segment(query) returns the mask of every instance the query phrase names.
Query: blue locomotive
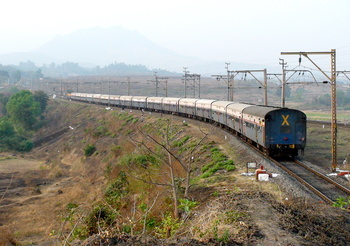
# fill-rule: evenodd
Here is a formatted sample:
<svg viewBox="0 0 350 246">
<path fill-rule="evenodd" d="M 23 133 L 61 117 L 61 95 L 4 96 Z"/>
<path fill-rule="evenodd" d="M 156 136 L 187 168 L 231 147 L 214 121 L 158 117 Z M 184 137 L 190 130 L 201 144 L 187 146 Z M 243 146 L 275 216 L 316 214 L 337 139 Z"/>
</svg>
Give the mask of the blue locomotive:
<svg viewBox="0 0 350 246">
<path fill-rule="evenodd" d="M 126 96 L 95 94 L 79 93 L 72 93 L 70 96 L 72 100 L 115 106 L 126 108 L 132 108 L 167 113 L 194 118 L 209 122 L 215 122 L 239 136 L 246 141 L 254 145 L 271 156 L 287 155 L 295 157 L 301 152 L 303 152 L 306 144 L 306 115 L 302 112 L 298 110 L 285 108 L 254 105 L 250 104 L 206 99 L 184 98 L 158 97 L 136 96 Z"/>
</svg>

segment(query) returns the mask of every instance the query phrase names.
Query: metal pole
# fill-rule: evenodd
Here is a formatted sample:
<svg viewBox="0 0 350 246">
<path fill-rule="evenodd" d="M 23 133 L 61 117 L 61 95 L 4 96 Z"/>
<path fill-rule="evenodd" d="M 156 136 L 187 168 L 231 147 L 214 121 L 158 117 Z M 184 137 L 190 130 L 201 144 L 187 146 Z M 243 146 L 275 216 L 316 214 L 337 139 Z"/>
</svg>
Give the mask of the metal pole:
<svg viewBox="0 0 350 246">
<path fill-rule="evenodd" d="M 108 106 L 110 106 L 110 102 L 111 88 L 110 79 L 108 79 Z"/>
<path fill-rule="evenodd" d="M 201 98 L 200 93 L 200 75 L 198 75 L 198 80 L 199 80 L 198 84 L 199 88 L 198 91 L 198 98 Z"/>
<path fill-rule="evenodd" d="M 227 100 L 230 101 L 231 99 L 231 91 L 230 76 L 230 72 L 228 68 L 230 64 L 231 63 L 225 62 L 226 66 L 225 68 L 226 68 L 228 76 L 227 79 L 228 89 Z"/>
<path fill-rule="evenodd" d="M 128 88 L 127 94 L 129 97 L 130 93 L 130 77 L 127 77 L 128 86 L 127 90 Z"/>
<path fill-rule="evenodd" d="M 336 53 L 335 49 L 332 49 L 331 60 L 331 82 L 332 102 L 331 101 L 332 109 L 331 111 L 332 115 L 332 132 L 331 130 L 332 136 L 332 171 L 334 172 L 336 171 L 337 163 L 337 126 L 336 105 Z"/>
<path fill-rule="evenodd" d="M 281 107 L 285 107 L 285 87 L 286 83 L 285 74 L 285 70 L 286 69 L 282 68 L 282 79 L 281 94 Z"/>
<path fill-rule="evenodd" d="M 234 101 L 234 76 L 232 76 L 232 79 L 230 85 L 230 101 Z M 232 72 L 231 73 L 232 75 Z"/>
<path fill-rule="evenodd" d="M 185 99 L 187 96 L 187 67 L 184 67 L 185 79 L 184 84 L 185 82 Z"/>
<path fill-rule="evenodd" d="M 264 69 L 264 101 L 266 107 L 268 105 L 267 92 L 267 69 Z"/>
<path fill-rule="evenodd" d="M 337 162 L 337 131 L 336 98 L 336 51 L 337 50 L 333 49 L 329 52 L 281 52 L 281 55 L 297 55 L 301 56 L 302 55 L 308 59 L 319 71 L 325 75 L 325 77 L 329 79 L 331 84 L 331 92 L 332 96 L 331 107 L 331 127 L 332 143 L 331 147 L 332 157 L 332 161 L 331 166 L 332 172 L 336 172 Z M 331 77 L 328 76 L 327 73 L 322 70 L 308 55 L 331 55 Z"/>
<path fill-rule="evenodd" d="M 285 75 L 286 76 L 285 72 L 286 64 L 288 64 L 284 62 L 284 59 L 280 59 L 280 65 L 282 65 L 282 76 L 281 93 L 281 107 L 285 107 L 285 91 L 286 79 Z"/>
<path fill-rule="evenodd" d="M 166 89 L 165 88 L 166 93 L 165 91 L 165 96 L 168 97 L 168 81 L 165 81 L 165 85 Z"/>
</svg>

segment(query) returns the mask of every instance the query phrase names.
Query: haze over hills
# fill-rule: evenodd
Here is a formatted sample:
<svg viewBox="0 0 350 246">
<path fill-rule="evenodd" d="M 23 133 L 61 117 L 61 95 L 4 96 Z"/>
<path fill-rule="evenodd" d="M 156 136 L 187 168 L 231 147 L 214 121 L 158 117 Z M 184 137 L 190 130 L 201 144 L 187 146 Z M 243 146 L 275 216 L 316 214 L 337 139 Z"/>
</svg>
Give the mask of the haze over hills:
<svg viewBox="0 0 350 246">
<path fill-rule="evenodd" d="M 225 73 L 224 62 L 215 62 L 205 61 L 198 58 L 181 55 L 160 46 L 152 42 L 138 32 L 119 27 L 113 27 L 109 28 L 93 28 L 80 30 L 67 35 L 57 37 L 40 47 L 30 52 L 0 54 L 0 64 L 17 64 L 22 61 L 30 60 L 39 66 L 55 63 L 59 64 L 67 62 L 74 62 L 86 67 L 103 66 L 116 62 L 120 63 L 145 65 L 150 69 L 164 69 L 169 71 L 182 72 L 183 67 L 188 67 L 191 73 L 196 73 L 209 75 L 214 73 Z M 257 65 L 247 64 L 230 64 L 241 69 L 257 69 Z"/>
</svg>

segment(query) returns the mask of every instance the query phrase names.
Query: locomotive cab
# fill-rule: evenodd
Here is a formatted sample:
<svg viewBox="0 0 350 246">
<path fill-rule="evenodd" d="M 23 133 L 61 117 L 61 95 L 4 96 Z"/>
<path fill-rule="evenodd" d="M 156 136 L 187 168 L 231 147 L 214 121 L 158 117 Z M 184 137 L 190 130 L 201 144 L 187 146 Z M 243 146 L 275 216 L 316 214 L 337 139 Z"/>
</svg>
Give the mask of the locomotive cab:
<svg viewBox="0 0 350 246">
<path fill-rule="evenodd" d="M 266 153 L 273 157 L 282 156 L 290 156 L 294 157 L 298 155 L 299 150 L 303 151 L 306 144 L 306 115 L 301 111 L 292 109 L 275 107 L 257 106 L 252 106 L 244 109 L 243 112 L 243 134 L 260 148 L 264 149 Z"/>
<path fill-rule="evenodd" d="M 266 141 L 266 147 L 269 149 L 270 155 L 275 156 L 285 155 L 289 155 L 293 157 L 297 156 L 299 150 L 303 151 L 305 147 L 306 143 L 306 115 L 301 111 L 283 108 L 273 110 L 267 113 L 265 117 L 266 125 L 265 133 Z"/>
</svg>

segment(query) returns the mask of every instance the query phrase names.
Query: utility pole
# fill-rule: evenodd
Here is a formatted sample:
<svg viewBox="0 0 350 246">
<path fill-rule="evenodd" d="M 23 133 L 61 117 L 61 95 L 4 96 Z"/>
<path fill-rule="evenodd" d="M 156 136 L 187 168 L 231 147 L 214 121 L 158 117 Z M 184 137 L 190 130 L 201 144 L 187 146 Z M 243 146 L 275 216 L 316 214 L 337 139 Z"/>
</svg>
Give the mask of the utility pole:
<svg viewBox="0 0 350 246">
<path fill-rule="evenodd" d="M 110 102 L 111 90 L 111 82 L 109 77 L 108 80 L 108 106 L 110 106 Z"/>
<path fill-rule="evenodd" d="M 215 77 L 217 81 L 223 80 L 226 82 L 228 91 L 227 92 L 227 100 L 229 101 L 233 101 L 234 99 L 234 94 L 233 90 L 234 84 L 234 74 L 233 76 L 234 71 L 230 71 L 228 68 L 228 66 L 231 64 L 227 62 L 225 62 L 226 66 L 225 67 L 227 71 L 227 76 L 219 75 L 212 75 L 212 77 Z"/>
<path fill-rule="evenodd" d="M 281 107 L 284 108 L 285 106 L 285 91 L 286 81 L 286 77 L 285 70 L 287 66 L 286 67 L 287 63 L 283 61 L 285 60 L 280 58 L 279 60 L 282 62 L 278 63 L 282 66 L 282 75 L 281 92 Z"/>
<path fill-rule="evenodd" d="M 187 67 L 183 67 L 184 71 L 183 69 L 184 75 L 184 96 L 186 99 L 187 95 L 187 76 L 188 74 Z"/>
<path fill-rule="evenodd" d="M 155 80 L 156 88 L 156 98 L 158 95 L 158 82 L 159 84 L 157 73 L 158 72 L 154 71 Z"/>
<path fill-rule="evenodd" d="M 187 88 L 191 88 L 193 91 L 193 98 L 196 98 L 197 93 L 198 94 L 198 98 L 200 98 L 200 74 L 190 74 L 188 70 L 187 72 L 187 67 L 183 67 L 184 69 L 184 90 L 184 96 L 186 99 L 187 95 Z M 196 93 L 196 87 L 198 87 L 198 91 Z"/>
<path fill-rule="evenodd" d="M 264 70 L 239 70 L 233 71 L 238 74 L 241 73 L 249 74 L 262 86 L 258 88 L 263 88 L 264 90 L 264 103 L 266 107 L 268 105 L 267 92 L 267 69 L 262 69 Z M 263 74 L 263 82 L 258 79 L 253 73 L 255 73 L 256 72 L 262 72 Z"/>
<path fill-rule="evenodd" d="M 231 72 L 228 68 L 229 68 L 230 63 L 226 62 L 225 61 L 226 67 L 225 67 L 227 71 L 227 76 L 228 92 L 228 99 L 229 101 L 233 101 L 234 96 L 233 93 L 233 88 L 234 78 L 232 78 L 232 83 L 231 80 L 231 74 L 230 76 Z"/>
<path fill-rule="evenodd" d="M 336 51 L 337 50 L 333 49 L 329 52 L 281 52 L 281 55 L 299 55 L 299 57 L 304 56 L 330 81 L 331 87 L 331 124 L 332 144 L 331 149 L 332 155 L 332 159 L 331 168 L 332 172 L 336 172 L 337 162 L 337 127 L 336 104 Z M 310 55 L 330 55 L 331 59 L 331 77 L 317 65 L 309 56 Z M 301 61 L 299 58 L 299 62 Z"/>
<path fill-rule="evenodd" d="M 167 85 L 169 77 L 161 77 L 157 76 L 157 72 L 155 70 L 154 72 L 155 80 L 147 80 L 150 82 L 155 82 L 156 88 L 156 96 L 158 96 L 158 93 L 159 85 L 165 84 L 163 85 L 165 92 L 165 97 L 167 97 L 168 93 L 168 89 Z"/>
<path fill-rule="evenodd" d="M 127 89 L 127 95 L 130 96 L 130 77 L 127 77 L 127 86 L 128 84 Z"/>
</svg>

